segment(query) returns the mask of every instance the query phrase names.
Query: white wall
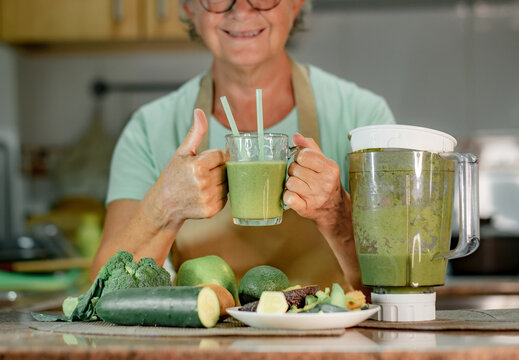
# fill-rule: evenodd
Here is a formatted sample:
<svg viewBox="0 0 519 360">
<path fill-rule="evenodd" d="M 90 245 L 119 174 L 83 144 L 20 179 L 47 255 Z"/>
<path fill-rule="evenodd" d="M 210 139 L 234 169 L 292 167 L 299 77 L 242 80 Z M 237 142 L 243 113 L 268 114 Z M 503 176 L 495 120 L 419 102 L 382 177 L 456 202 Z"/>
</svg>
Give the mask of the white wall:
<svg viewBox="0 0 519 360">
<path fill-rule="evenodd" d="M 451 133 L 457 137 L 463 137 L 478 129 L 519 127 L 519 3 L 488 8 L 480 5 L 475 9 L 460 7 L 386 10 L 361 10 L 311 14 L 308 23 L 309 31 L 296 36 L 290 51 L 299 61 L 311 63 L 372 90 L 386 98 L 396 117 L 398 122 L 431 127 Z M 20 119 L 22 142 L 30 144 L 69 144 L 77 141 L 87 128 L 91 120 L 93 101 L 88 88 L 96 76 L 112 81 L 183 81 L 207 68 L 211 59 L 206 52 L 193 51 L 188 52 L 118 54 L 22 56 L 19 63 L 20 97 Z M 117 134 L 131 112 L 140 104 L 160 94 L 137 94 L 131 95 L 111 94 L 105 99 L 105 126 L 110 133 Z"/>
</svg>

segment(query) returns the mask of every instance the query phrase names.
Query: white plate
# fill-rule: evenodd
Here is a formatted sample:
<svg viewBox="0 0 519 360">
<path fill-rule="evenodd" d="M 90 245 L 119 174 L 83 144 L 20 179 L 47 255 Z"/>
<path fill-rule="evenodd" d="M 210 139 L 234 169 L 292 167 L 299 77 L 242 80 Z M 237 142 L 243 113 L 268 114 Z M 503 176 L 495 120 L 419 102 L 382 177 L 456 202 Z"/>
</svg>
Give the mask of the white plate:
<svg viewBox="0 0 519 360">
<path fill-rule="evenodd" d="M 369 305 L 369 309 L 349 312 L 323 313 L 296 313 L 274 314 L 258 314 L 257 312 L 239 311 L 239 307 L 235 307 L 226 309 L 228 313 L 236 319 L 252 327 L 279 329 L 304 330 L 326 329 L 345 328 L 354 326 L 367 319 L 379 310 L 381 306 L 375 305 Z"/>
</svg>

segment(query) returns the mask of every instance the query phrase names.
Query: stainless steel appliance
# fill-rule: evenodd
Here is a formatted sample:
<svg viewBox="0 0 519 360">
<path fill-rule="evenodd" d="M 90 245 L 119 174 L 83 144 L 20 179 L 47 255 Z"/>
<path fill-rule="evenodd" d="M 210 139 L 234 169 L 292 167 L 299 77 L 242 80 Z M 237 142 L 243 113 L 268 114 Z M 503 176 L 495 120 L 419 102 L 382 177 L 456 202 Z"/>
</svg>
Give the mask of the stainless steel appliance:
<svg viewBox="0 0 519 360">
<path fill-rule="evenodd" d="M 54 224 L 43 223 L 31 229 L 25 229 L 24 222 L 24 215 L 22 179 L 20 168 L 20 151 L 16 134 L 3 125 L 0 129 L 0 262 L 35 259 L 68 257 L 77 255 L 77 251 Z"/>
<path fill-rule="evenodd" d="M 480 199 L 481 239 L 480 248 L 469 257 L 455 260 L 451 263 L 453 275 L 519 275 L 519 211 L 519 129 L 508 129 L 479 132 L 460 145 L 462 150 L 478 154 L 480 161 Z"/>
</svg>

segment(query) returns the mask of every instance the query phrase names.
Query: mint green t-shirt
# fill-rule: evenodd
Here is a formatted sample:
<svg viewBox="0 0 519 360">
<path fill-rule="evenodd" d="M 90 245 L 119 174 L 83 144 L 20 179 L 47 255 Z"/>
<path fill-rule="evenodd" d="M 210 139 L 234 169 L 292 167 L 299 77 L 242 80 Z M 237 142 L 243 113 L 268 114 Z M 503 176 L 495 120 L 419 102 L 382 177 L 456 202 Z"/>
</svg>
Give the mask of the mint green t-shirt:
<svg viewBox="0 0 519 360">
<path fill-rule="evenodd" d="M 178 146 L 182 143 L 192 124 L 193 112 L 200 88 L 200 82 L 202 75 L 198 75 L 173 92 L 141 107 L 133 116 L 124 129 L 116 145 L 112 159 L 108 192 L 106 202 L 122 199 L 142 199 L 148 190 L 157 180 L 162 170 L 170 160 Z M 377 124 L 394 124 L 394 118 L 384 99 L 350 82 L 339 78 L 316 67 L 309 65 L 309 76 L 316 107 L 322 152 L 329 158 L 334 160 L 340 167 L 343 186 L 348 190 L 348 172 L 346 156 L 351 149 L 347 136 L 350 130 L 362 126 Z M 225 135 L 232 132 L 211 116 L 209 120 L 209 148 L 217 148 L 225 150 Z M 299 129 L 297 112 L 294 108 L 282 121 L 265 130 L 265 132 L 285 133 L 291 138 Z"/>
</svg>

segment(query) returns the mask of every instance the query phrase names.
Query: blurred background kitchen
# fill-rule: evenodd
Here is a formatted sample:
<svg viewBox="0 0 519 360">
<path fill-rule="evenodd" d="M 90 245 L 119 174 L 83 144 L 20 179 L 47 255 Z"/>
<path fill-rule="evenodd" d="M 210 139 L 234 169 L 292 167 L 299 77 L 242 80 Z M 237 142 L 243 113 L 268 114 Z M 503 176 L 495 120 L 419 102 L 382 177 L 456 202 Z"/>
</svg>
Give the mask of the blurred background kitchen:
<svg viewBox="0 0 519 360">
<path fill-rule="evenodd" d="M 0 0 L 0 224 L 1 302 L 15 301 L 23 291 L 68 289 L 81 282 L 100 237 L 104 212 L 104 201 L 111 151 L 119 134 L 131 115 L 139 106 L 172 90 L 210 66 L 210 55 L 201 45 L 190 42 L 178 17 L 177 0 Z M 305 19 L 308 30 L 293 37 L 288 50 L 300 62 L 311 63 L 384 96 L 399 123 L 431 127 L 451 134 L 459 140 L 459 149 L 476 153 L 481 157 L 481 247 L 474 255 L 451 263 L 449 281 L 456 285 L 456 278 L 499 276 L 501 286 L 489 295 L 505 297 L 496 306 L 519 306 L 519 169 L 519 0 L 498 1 L 450 0 L 313 0 L 313 12 Z M 487 296 L 491 292 L 488 288 L 480 294 Z M 473 306 L 483 306 L 480 298 Z"/>
</svg>

